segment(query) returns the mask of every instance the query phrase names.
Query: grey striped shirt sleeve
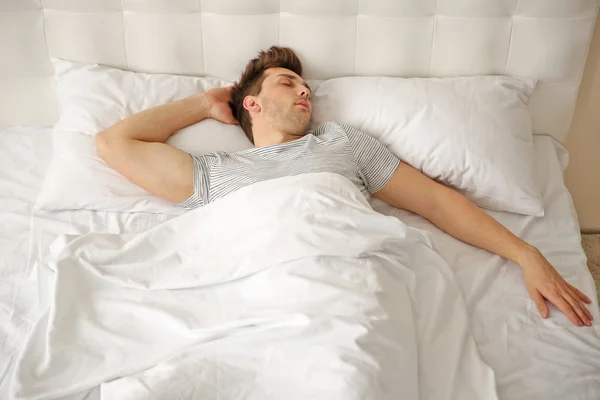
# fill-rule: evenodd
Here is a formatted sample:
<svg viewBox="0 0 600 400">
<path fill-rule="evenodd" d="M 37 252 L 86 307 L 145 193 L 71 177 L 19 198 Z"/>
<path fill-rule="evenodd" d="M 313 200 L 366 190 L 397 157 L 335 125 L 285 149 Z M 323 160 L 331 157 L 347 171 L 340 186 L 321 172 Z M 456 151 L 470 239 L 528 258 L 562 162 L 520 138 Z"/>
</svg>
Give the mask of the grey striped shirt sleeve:
<svg viewBox="0 0 600 400">
<path fill-rule="evenodd" d="M 193 209 L 206 204 L 209 202 L 210 178 L 210 171 L 216 160 L 215 156 L 210 154 L 201 156 L 192 155 L 190 154 L 193 160 L 193 171 L 194 193 L 187 199 L 177 204 L 187 209 Z"/>
<path fill-rule="evenodd" d="M 355 159 L 362 174 L 365 185 L 368 191 L 372 194 L 382 189 L 392 177 L 401 161 L 382 143 L 378 140 L 350 126 L 343 124 L 339 124 L 345 132 Z"/>
</svg>

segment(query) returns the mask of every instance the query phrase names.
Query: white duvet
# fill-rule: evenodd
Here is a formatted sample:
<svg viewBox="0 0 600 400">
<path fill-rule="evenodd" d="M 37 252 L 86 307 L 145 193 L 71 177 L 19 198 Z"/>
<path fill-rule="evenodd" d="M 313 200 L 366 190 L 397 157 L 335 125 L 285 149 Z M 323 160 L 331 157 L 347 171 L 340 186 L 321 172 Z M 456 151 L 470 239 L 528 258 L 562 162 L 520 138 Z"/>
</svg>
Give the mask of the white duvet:
<svg viewBox="0 0 600 400">
<path fill-rule="evenodd" d="M 493 370 L 482 361 L 472 337 L 465 305 L 447 264 L 433 249 L 426 232 L 407 226 L 397 219 L 377 213 L 352 183 L 338 174 L 320 173 L 281 178 L 248 186 L 206 206 L 191 211 L 140 234 L 106 234 L 62 235 L 51 245 L 51 264 L 56 271 L 50 308 L 38 320 L 20 356 L 13 388 L 15 398 L 50 399 L 77 393 L 101 384 L 102 399 L 321 399 L 325 400 L 378 399 L 497 399 Z"/>
</svg>

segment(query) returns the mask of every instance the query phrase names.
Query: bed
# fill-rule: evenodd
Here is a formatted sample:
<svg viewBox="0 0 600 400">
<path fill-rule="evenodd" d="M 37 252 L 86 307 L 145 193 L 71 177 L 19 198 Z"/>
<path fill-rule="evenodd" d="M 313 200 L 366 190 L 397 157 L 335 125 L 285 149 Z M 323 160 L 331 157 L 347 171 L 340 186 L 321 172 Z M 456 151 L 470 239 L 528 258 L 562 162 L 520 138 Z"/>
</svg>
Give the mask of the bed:
<svg viewBox="0 0 600 400">
<path fill-rule="evenodd" d="M 541 79 L 531 101 L 535 175 L 541 190 L 545 214 L 539 217 L 496 211 L 486 211 L 521 238 L 539 248 L 565 279 L 593 299 L 588 308 L 594 317 L 591 328 L 577 328 L 552 304 L 549 319 L 542 319 L 522 284 L 522 272 L 515 264 L 452 238 L 422 218 L 372 199 L 373 208 L 429 235 L 432 247 L 448 265 L 465 307 L 469 331 L 481 361 L 493 371 L 492 375 L 473 373 L 473 387 L 478 379 L 492 381 L 496 391 L 483 398 L 470 391 L 472 398 L 525 399 L 596 399 L 600 397 L 600 314 L 595 287 L 580 242 L 579 226 L 571 197 L 564 184 L 563 172 L 568 164 L 568 153 L 561 143 L 567 134 L 598 5 L 597 1 L 537 3 L 530 1 L 509 1 L 483 5 L 466 2 L 360 2 L 294 5 L 290 2 L 217 3 L 213 1 L 141 4 L 123 1 L 104 3 L 31 2 L 27 7 L 11 3 L 1 11 L 2 18 L 26 22 L 27 29 L 37 32 L 26 51 L 28 56 L 41 49 L 57 57 L 85 62 L 94 62 L 146 72 L 198 73 L 198 58 L 174 57 L 181 65 L 152 57 L 170 52 L 169 41 L 178 41 L 182 34 L 203 33 L 204 57 L 201 72 L 210 76 L 234 77 L 256 48 L 274 43 L 267 30 L 234 45 L 239 47 L 232 57 L 208 39 L 222 29 L 217 22 L 233 25 L 282 21 L 280 41 L 298 47 L 308 59 L 307 75 L 318 79 L 348 75 L 442 76 L 508 72 Z M 57 238 L 88 233 L 141 234 L 179 217 L 169 213 L 33 209 L 52 157 L 52 126 L 57 117 L 52 92 L 52 77 L 27 77 L 26 84 L 14 88 L 14 101 L 4 103 L 0 115 L 9 126 L 0 131 L 0 258 L 1 346 L 0 369 L 0 398 L 8 398 L 21 352 L 35 324 L 55 295 L 51 286 L 54 278 L 49 259 Z M 252 398 L 252 379 L 223 368 L 221 376 L 202 376 L 206 385 L 193 394 L 148 390 L 144 396 L 195 398 Z M 108 382 L 65 395 L 56 392 L 43 398 L 118 398 L 122 388 L 128 388 L 126 398 L 146 398 L 116 378 Z M 406 39 L 430 24 L 432 15 L 438 26 L 437 47 L 447 49 L 424 58 Z M 340 37 L 332 37 L 331 42 L 311 49 L 309 45 L 332 22 L 340 29 L 353 29 L 356 20 L 361 34 L 356 34 L 357 54 L 353 55 Z M 410 50 L 393 55 L 386 41 L 379 47 L 367 44 L 387 31 L 376 29 L 377 22 L 388 23 L 398 17 L 407 23 L 392 29 Z M 441 392 L 432 385 L 444 371 L 432 367 L 418 372 L 421 379 L 431 384 L 420 391 L 419 399 L 457 398 L 455 391 L 443 392 L 453 384 L 440 381 Z M 565 33 L 544 56 L 555 62 L 555 68 L 524 55 L 556 39 L 555 30 Z M 150 32 L 143 27 L 158 23 L 167 36 L 154 38 L 159 45 L 154 54 L 139 39 Z M 480 42 L 467 40 L 469 33 L 482 28 L 482 17 L 493 22 Z M 300 27 L 305 22 L 311 23 L 316 37 L 299 38 L 290 27 Z M 337 44 L 342 47 L 335 63 L 325 56 L 327 49 Z M 85 25 L 81 41 L 69 41 L 69 31 Z M 130 25 L 124 42 L 116 35 L 125 20 Z M 119 56 L 125 42 L 130 64 L 124 66 Z M 203 12 L 203 32 L 196 32 L 194 21 Z M 432 36 L 416 36 L 430 50 Z M 24 103 L 39 93 L 29 114 Z M 483 50 L 481 44 L 500 46 L 491 53 Z M 47 72 L 50 64 L 44 57 L 38 67 Z M 356 62 L 354 72 L 344 67 L 351 58 Z M 500 45 L 502 34 L 511 39 L 505 48 Z M 176 21 L 186 21 L 184 31 L 176 29 Z M 440 366 L 448 366 L 440 355 Z M 513 23 L 503 24 L 504 16 Z"/>
</svg>

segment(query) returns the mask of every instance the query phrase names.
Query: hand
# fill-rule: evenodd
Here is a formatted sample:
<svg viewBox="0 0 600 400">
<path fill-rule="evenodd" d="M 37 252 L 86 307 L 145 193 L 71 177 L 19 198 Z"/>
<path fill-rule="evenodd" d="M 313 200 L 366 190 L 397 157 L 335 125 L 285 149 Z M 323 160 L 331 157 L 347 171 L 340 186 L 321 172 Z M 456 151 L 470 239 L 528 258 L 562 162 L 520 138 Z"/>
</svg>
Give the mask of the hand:
<svg viewBox="0 0 600 400">
<path fill-rule="evenodd" d="M 591 304 L 591 300 L 576 288 L 565 281 L 537 249 L 528 254 L 520 264 L 524 272 L 524 282 L 530 296 L 535 303 L 542 317 L 545 318 L 549 315 L 548 307 L 544 299 L 544 297 L 555 305 L 575 324 L 579 326 L 587 325 L 591 326 L 590 320 L 594 319 L 583 303 Z"/>
<path fill-rule="evenodd" d="M 222 88 L 213 88 L 201 94 L 208 102 L 207 106 L 209 110 L 209 117 L 227 124 L 240 124 L 234 117 L 231 109 L 228 103 L 231 98 L 231 91 L 233 86 Z"/>
</svg>

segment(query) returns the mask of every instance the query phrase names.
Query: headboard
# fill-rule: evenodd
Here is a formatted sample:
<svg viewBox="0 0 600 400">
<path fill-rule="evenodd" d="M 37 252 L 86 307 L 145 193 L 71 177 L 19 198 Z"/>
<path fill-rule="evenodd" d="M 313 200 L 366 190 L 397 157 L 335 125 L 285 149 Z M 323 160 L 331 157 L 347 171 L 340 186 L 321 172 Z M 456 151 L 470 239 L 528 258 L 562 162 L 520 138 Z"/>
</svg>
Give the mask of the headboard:
<svg viewBox="0 0 600 400">
<path fill-rule="evenodd" d="M 0 0 L 0 125 L 53 125 L 58 117 L 49 56 L 83 62 L 97 63 L 140 72 L 212 76 L 233 80 L 237 79 L 245 64 L 260 50 L 275 44 L 291 47 L 298 53 L 305 67 L 304 77 L 318 79 L 355 75 L 378 75 L 408 77 L 439 77 L 487 74 L 503 74 L 540 79 L 530 104 L 535 132 L 551 134 L 562 142 L 568 133 L 600 0 Z"/>
</svg>

